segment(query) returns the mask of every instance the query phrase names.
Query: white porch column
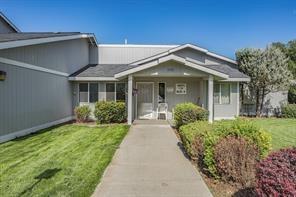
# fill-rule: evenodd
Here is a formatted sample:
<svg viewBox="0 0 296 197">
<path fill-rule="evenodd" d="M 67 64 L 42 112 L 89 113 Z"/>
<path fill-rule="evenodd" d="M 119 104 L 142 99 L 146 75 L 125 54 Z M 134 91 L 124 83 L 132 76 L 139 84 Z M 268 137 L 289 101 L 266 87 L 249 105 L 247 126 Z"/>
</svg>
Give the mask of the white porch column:
<svg viewBox="0 0 296 197">
<path fill-rule="evenodd" d="M 132 116 L 133 112 L 132 114 L 133 106 L 132 106 L 133 104 L 133 99 L 132 101 L 133 97 L 132 95 L 133 89 L 133 77 L 134 76 L 130 75 L 128 77 L 128 109 L 127 120 L 129 125 L 133 124 L 132 123 Z"/>
<path fill-rule="evenodd" d="M 213 76 L 211 75 L 209 75 L 208 82 L 208 108 L 209 114 L 208 119 L 211 124 L 213 121 Z"/>
</svg>

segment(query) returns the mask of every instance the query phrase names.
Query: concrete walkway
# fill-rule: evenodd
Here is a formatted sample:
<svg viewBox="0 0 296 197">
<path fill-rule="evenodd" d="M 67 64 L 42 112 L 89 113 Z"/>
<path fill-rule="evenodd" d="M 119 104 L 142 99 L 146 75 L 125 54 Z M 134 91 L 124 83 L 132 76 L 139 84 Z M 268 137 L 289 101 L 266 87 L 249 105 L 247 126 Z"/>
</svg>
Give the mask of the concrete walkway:
<svg viewBox="0 0 296 197">
<path fill-rule="evenodd" d="M 136 121 L 115 154 L 113 160 L 106 170 L 101 182 L 96 189 L 93 196 L 104 197 L 182 197 L 205 196 L 212 196 L 197 170 L 193 166 L 184 156 L 178 145 L 178 140 L 170 126 L 164 121 Z"/>
</svg>

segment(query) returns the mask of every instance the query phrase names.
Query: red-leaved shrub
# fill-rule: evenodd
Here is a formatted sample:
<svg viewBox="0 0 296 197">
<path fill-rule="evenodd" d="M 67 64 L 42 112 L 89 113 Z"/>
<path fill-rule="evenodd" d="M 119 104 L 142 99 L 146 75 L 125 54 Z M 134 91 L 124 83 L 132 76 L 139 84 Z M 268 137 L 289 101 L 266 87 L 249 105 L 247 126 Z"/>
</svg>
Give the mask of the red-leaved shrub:
<svg viewBox="0 0 296 197">
<path fill-rule="evenodd" d="M 257 168 L 256 179 L 257 177 L 256 186 L 256 191 L 259 196 L 292 196 L 296 196 L 296 147 L 292 148 L 282 149 L 276 152 L 271 153 L 267 158 L 263 160 L 258 164 Z"/>
<path fill-rule="evenodd" d="M 258 149 L 255 144 L 254 144 L 242 137 L 226 136 L 228 137 L 223 138 L 215 145 L 214 150 L 214 156 L 216 164 L 216 168 L 219 175 L 224 181 L 230 181 L 234 183 L 239 184 L 245 187 L 250 187 L 255 185 L 256 165 L 259 159 L 259 153 Z"/>
</svg>

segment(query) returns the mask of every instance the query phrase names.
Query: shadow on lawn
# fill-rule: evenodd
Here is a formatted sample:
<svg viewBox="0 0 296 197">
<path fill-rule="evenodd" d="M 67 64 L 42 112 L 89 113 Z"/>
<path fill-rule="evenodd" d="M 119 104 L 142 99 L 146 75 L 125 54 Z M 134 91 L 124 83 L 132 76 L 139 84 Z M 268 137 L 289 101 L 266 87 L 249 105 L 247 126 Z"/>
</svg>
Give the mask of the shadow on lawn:
<svg viewBox="0 0 296 197">
<path fill-rule="evenodd" d="M 38 175 L 39 176 L 37 176 L 33 178 L 37 180 L 37 181 L 31 185 L 31 186 L 20 193 L 19 196 L 22 196 L 28 192 L 29 192 L 40 182 L 44 179 L 46 179 L 46 180 L 51 178 L 55 176 L 59 171 L 60 171 L 62 170 L 58 168 L 54 168 L 52 169 L 47 169 Z"/>
</svg>

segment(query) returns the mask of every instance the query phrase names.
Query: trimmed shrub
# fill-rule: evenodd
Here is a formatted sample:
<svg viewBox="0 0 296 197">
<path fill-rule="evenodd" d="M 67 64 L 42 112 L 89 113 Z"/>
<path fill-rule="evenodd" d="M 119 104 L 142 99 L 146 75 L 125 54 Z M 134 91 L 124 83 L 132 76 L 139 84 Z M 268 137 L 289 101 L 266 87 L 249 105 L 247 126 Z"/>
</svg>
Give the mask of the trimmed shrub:
<svg viewBox="0 0 296 197">
<path fill-rule="evenodd" d="M 201 120 L 207 120 L 208 116 L 208 111 L 192 103 L 180 103 L 182 104 L 177 104 L 174 110 L 174 119 L 176 128 L 178 128 L 183 125 L 197 121 Z"/>
<path fill-rule="evenodd" d="M 219 141 L 228 136 L 239 137 L 243 138 L 254 144 L 258 148 L 260 158 L 266 156 L 271 148 L 271 136 L 265 131 L 257 127 L 248 120 L 237 119 L 233 121 L 223 121 L 215 122 L 213 128 L 213 132 L 209 132 L 206 136 L 204 142 L 204 146 L 205 150 L 204 155 L 204 162 L 210 174 L 216 178 L 220 177 L 216 167 L 215 154 L 214 155 L 215 150 L 215 146 Z"/>
<path fill-rule="evenodd" d="M 95 109 L 94 113 L 98 123 L 100 124 L 117 123 L 121 123 L 126 121 L 126 107 L 124 102 L 104 101 L 100 101 L 95 104 Z"/>
<path fill-rule="evenodd" d="M 296 84 L 292 85 L 291 85 L 288 92 L 288 102 L 291 104 L 296 104 Z"/>
<path fill-rule="evenodd" d="M 74 110 L 74 112 L 76 116 L 76 120 L 79 122 L 87 122 L 91 113 L 91 110 L 89 106 L 85 105 L 83 106 L 77 106 Z"/>
<path fill-rule="evenodd" d="M 292 148 L 282 149 L 276 152 L 271 153 L 267 158 L 263 160 L 258 164 L 257 168 L 256 179 L 257 177 L 256 186 L 256 191 L 259 196 L 296 196 L 296 147 Z"/>
<path fill-rule="evenodd" d="M 206 134 L 207 133 L 213 130 L 212 125 L 213 124 L 208 124 L 208 122 L 204 121 L 198 121 L 196 122 L 181 126 L 179 130 L 179 134 L 183 143 L 185 149 L 188 155 L 194 160 L 201 159 L 199 160 L 203 159 L 204 149 L 203 142 L 204 144 L 204 138 Z"/>
<path fill-rule="evenodd" d="M 226 136 L 228 137 L 223 138 L 215 145 L 214 150 L 214 157 L 218 175 L 225 181 L 229 181 L 237 183 L 245 187 L 249 187 L 254 186 L 255 180 L 255 171 L 257 162 L 259 159 L 259 153 L 256 145 L 255 145 L 244 138 L 240 137 Z"/>
<path fill-rule="evenodd" d="M 296 118 L 296 104 L 286 104 L 288 105 L 284 105 L 282 108 L 282 113 L 285 118 Z"/>
</svg>

